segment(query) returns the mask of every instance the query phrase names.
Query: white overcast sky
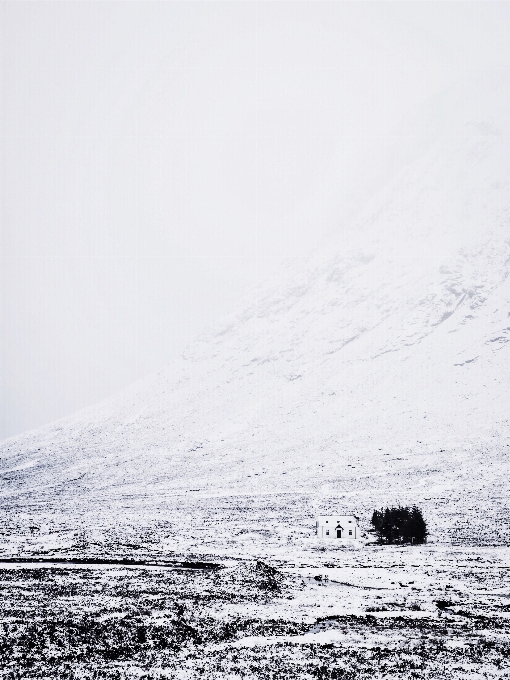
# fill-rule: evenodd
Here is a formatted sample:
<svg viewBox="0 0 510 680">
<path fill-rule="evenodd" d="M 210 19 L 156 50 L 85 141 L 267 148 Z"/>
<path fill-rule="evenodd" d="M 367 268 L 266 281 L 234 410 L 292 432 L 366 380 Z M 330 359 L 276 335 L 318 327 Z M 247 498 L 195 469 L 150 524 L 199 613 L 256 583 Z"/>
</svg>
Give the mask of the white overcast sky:
<svg viewBox="0 0 510 680">
<path fill-rule="evenodd" d="M 303 258 L 320 239 L 337 232 L 362 201 L 443 124 L 445 91 L 485 69 L 510 66 L 510 2 L 472 2 L 5 2 L 1 2 L 1 148 L 2 416 L 0 434 L 3 438 L 45 423 L 98 400 L 171 360 L 209 323 L 291 258 Z"/>
</svg>

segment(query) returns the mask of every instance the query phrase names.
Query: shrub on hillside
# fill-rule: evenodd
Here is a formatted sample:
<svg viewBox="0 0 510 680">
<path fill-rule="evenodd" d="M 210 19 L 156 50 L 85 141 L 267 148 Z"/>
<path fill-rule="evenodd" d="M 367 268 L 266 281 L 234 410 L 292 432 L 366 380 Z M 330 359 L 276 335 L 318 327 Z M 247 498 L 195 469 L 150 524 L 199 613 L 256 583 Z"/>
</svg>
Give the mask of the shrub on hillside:
<svg viewBox="0 0 510 680">
<path fill-rule="evenodd" d="M 427 526 L 421 511 L 418 507 L 414 506 L 412 508 L 399 506 L 374 511 L 371 521 L 374 531 L 378 539 L 382 543 L 394 544 L 397 543 L 424 543 L 428 534 L 427 530 Z"/>
</svg>

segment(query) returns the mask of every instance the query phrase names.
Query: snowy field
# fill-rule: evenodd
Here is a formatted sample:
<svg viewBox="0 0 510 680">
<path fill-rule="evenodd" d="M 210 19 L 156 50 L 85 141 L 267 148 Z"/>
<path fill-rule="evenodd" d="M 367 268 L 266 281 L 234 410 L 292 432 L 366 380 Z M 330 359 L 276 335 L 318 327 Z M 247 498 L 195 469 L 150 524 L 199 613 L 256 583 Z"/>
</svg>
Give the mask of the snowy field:
<svg viewBox="0 0 510 680">
<path fill-rule="evenodd" d="M 148 522 L 147 509 L 140 506 L 130 520 L 117 509 L 119 523 L 107 525 L 105 517 L 68 512 L 19 515 L 4 522 L 0 563 L 1 640 L 0 677 L 8 679 L 35 678 L 100 679 L 149 678 L 261 678 L 501 678 L 510 676 L 510 546 L 480 544 L 480 535 L 472 542 L 439 540 L 432 534 L 426 546 L 380 546 L 372 542 L 367 517 L 361 519 L 362 540 L 323 542 L 314 536 L 313 522 L 300 516 L 303 498 L 193 499 L 163 508 Z M 289 523 L 276 522 L 287 507 Z M 74 564 L 58 563 L 61 559 L 75 560 Z"/>
<path fill-rule="evenodd" d="M 356 545 L 338 541 L 331 547 L 315 542 L 297 541 L 276 557 L 269 555 L 264 559 L 203 555 L 192 556 L 196 560 L 214 562 L 218 567 L 206 569 L 155 566 L 27 564 L 0 563 L 1 639 L 1 678 L 275 678 L 502 678 L 510 675 L 510 548 L 479 548 L 433 544 L 410 547 L 379 546 L 360 541 Z M 138 549 L 136 560 L 153 559 L 144 549 Z M 57 557 L 63 553 L 56 549 L 50 551 Z"/>
</svg>

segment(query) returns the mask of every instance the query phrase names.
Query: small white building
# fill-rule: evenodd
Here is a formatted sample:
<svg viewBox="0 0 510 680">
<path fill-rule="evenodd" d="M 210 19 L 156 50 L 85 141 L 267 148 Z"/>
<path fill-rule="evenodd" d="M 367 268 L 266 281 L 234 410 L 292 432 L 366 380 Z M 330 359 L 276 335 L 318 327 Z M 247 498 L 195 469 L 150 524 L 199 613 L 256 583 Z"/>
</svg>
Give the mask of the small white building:
<svg viewBox="0 0 510 680">
<path fill-rule="evenodd" d="M 359 539 L 360 535 L 358 518 L 356 516 L 332 515 L 326 516 L 318 516 L 316 523 L 316 533 L 319 538 L 328 539 Z"/>
</svg>

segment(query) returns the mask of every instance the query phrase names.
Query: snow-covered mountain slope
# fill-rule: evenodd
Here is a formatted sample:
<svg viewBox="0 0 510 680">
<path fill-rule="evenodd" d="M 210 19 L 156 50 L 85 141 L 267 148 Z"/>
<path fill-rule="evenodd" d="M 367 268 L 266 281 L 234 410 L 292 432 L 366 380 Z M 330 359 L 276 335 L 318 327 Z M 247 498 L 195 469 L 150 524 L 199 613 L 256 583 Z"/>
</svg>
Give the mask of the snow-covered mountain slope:
<svg viewBox="0 0 510 680">
<path fill-rule="evenodd" d="M 499 88 L 486 111 L 449 130 L 423 155 L 379 193 L 340 237 L 312 257 L 306 267 L 251 301 L 191 346 L 182 358 L 105 402 L 54 424 L 3 442 L 1 453 L 3 505 L 13 508 L 35 503 L 42 513 L 48 505 L 109 508 L 118 501 L 126 506 L 143 497 L 146 507 L 156 507 L 163 499 L 236 495 L 302 493 L 313 507 L 341 497 L 344 510 L 362 510 L 397 501 L 433 504 L 438 535 L 451 535 L 461 524 L 466 535 L 478 531 L 479 540 L 504 540 L 509 493 L 510 409 L 510 117 L 508 89 Z"/>
</svg>

